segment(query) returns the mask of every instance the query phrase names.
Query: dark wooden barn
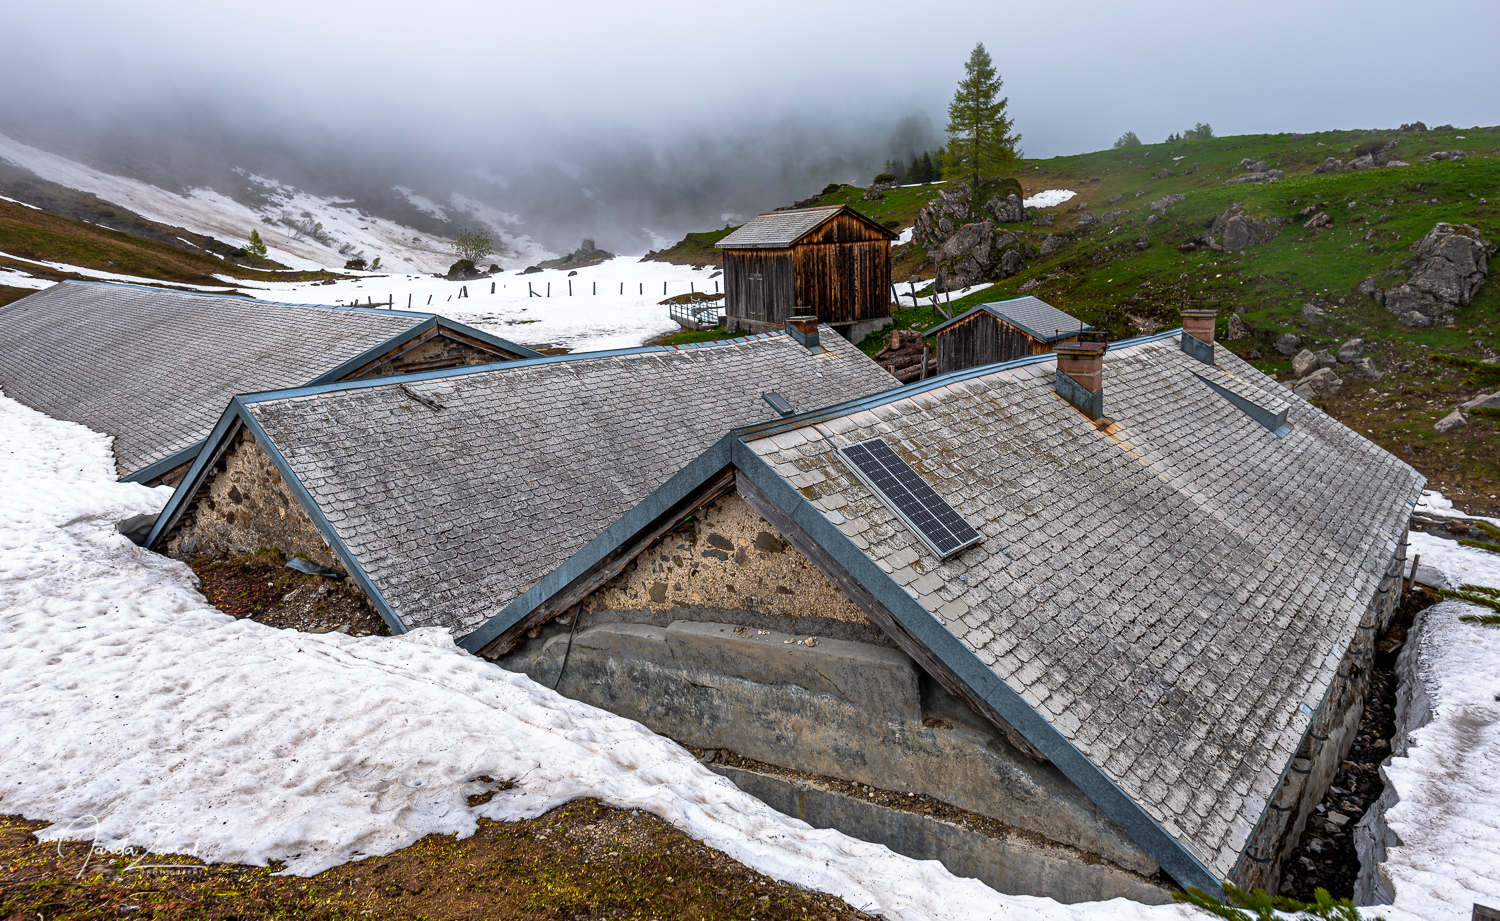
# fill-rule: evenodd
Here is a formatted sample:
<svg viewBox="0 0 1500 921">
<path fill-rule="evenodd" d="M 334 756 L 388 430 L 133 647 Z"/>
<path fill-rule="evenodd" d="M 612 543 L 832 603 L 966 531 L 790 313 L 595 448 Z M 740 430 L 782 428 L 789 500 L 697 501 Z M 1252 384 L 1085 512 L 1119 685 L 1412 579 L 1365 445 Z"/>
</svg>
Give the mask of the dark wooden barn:
<svg viewBox="0 0 1500 921">
<path fill-rule="evenodd" d="M 813 314 L 851 339 L 888 321 L 891 314 L 891 242 L 898 235 L 854 210 L 843 205 L 771 212 L 755 217 L 715 245 L 722 253 L 728 329 L 758 331 L 783 326 L 792 315 Z"/>
<path fill-rule="evenodd" d="M 936 337 L 937 371 L 942 373 L 1049 352 L 1059 343 L 1078 340 L 1082 332 L 1092 330 L 1091 326 L 1036 298 L 1028 297 L 980 305 L 928 331 L 925 336 Z"/>
</svg>

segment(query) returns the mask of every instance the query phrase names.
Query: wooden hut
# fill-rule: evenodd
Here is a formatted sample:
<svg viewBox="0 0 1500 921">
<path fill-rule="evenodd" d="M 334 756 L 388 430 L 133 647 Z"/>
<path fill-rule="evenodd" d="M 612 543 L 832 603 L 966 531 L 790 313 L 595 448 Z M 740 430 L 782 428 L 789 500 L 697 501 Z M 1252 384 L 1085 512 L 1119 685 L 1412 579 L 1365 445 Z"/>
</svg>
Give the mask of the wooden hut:
<svg viewBox="0 0 1500 921">
<path fill-rule="evenodd" d="M 782 327 L 793 314 L 813 314 L 852 340 L 888 322 L 891 312 L 891 242 L 898 235 L 845 205 L 769 212 L 756 217 L 715 244 L 722 251 L 727 329 L 759 331 Z"/>
<path fill-rule="evenodd" d="M 942 373 L 1049 352 L 1060 342 L 1078 341 L 1081 333 L 1093 329 L 1089 325 L 1037 298 L 1030 296 L 980 305 L 926 332 L 925 336 L 936 337 L 937 371 Z"/>
</svg>

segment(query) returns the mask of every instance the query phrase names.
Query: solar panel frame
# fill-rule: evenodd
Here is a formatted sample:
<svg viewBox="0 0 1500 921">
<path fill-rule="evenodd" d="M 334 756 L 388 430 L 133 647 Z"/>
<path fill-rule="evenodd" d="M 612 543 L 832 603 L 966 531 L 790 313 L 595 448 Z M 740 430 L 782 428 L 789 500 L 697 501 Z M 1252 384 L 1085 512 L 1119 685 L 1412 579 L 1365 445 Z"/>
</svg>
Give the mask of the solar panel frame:
<svg viewBox="0 0 1500 921">
<path fill-rule="evenodd" d="M 838 448 L 840 454 L 857 477 L 892 510 L 895 515 L 940 559 L 946 559 L 980 542 L 984 538 L 908 464 L 882 439 L 878 437 Z"/>
</svg>

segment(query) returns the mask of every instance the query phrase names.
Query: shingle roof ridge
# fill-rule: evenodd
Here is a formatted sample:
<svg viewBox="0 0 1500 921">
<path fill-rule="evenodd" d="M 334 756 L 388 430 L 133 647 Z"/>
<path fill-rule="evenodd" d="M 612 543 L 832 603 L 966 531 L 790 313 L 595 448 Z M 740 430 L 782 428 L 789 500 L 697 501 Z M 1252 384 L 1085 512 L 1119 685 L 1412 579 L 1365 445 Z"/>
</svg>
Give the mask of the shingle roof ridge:
<svg viewBox="0 0 1500 921">
<path fill-rule="evenodd" d="M 196 291 L 103 280 L 82 280 L 68 279 L 58 283 L 58 285 L 100 287 L 114 289 L 127 289 L 143 291 L 156 295 L 178 295 L 241 301 L 257 305 L 330 310 L 372 315 L 396 317 L 415 317 L 420 322 L 441 315 L 426 311 L 380 309 L 371 305 L 335 305 L 267 300 L 249 295 L 224 292 Z"/>
<path fill-rule="evenodd" d="M 1033 329 L 1019 311 L 1008 312 L 1002 309 L 1005 305 L 1017 305 L 1030 301 L 1073 321 L 1078 319 L 1051 304 L 1033 295 L 1024 295 L 1013 298 L 980 304 L 924 332 L 923 336 L 931 336 L 956 324 L 980 311 L 984 311 L 1024 330 L 1039 339 L 1050 341 L 1063 336 L 1058 334 L 1048 335 Z M 1094 329 L 1090 324 L 1082 323 L 1080 332 Z M 1061 333 L 1061 328 L 1056 329 Z"/>
<path fill-rule="evenodd" d="M 767 437 L 816 422 L 882 406 L 968 380 L 996 375 L 1055 360 L 1055 353 L 1043 353 L 951 372 L 891 389 L 869 397 L 807 411 L 759 426 L 744 427 L 736 433 L 744 440 Z M 1110 353 L 1116 354 L 1123 349 L 1131 349 L 1178 337 L 1181 333 L 1181 327 L 1108 344 Z"/>
<path fill-rule="evenodd" d="M 762 212 L 733 231 L 715 244 L 715 248 L 733 248 L 737 245 L 778 247 L 787 246 L 847 207 L 842 204 L 836 205 Z"/>
<path fill-rule="evenodd" d="M 705 343 L 691 343 L 679 345 L 650 345 L 608 350 L 577 352 L 531 359 L 507 360 L 468 366 L 314 385 L 244 394 L 238 396 L 243 403 L 249 404 L 421 382 L 430 380 L 509 371 L 519 371 L 541 366 L 649 355 L 664 355 L 689 352 L 691 346 L 743 346 L 749 343 L 778 338 L 791 339 L 783 330 Z"/>
</svg>

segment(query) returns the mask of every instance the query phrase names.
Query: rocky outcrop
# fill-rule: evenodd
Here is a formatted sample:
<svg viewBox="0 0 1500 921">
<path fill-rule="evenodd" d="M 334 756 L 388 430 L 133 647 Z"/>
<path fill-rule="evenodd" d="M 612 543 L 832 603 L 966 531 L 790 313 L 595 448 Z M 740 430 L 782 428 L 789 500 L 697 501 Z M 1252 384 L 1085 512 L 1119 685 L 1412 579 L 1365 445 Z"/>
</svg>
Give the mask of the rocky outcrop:
<svg viewBox="0 0 1500 921">
<path fill-rule="evenodd" d="M 1313 174 L 1319 174 L 1339 172 L 1343 171 L 1345 167 L 1342 161 L 1333 157 L 1326 157 L 1324 162 L 1313 170 Z"/>
<path fill-rule="evenodd" d="M 1332 226 L 1333 222 L 1330 216 L 1325 212 L 1319 212 L 1309 217 L 1304 225 L 1304 229 L 1313 231 Z"/>
<path fill-rule="evenodd" d="M 1005 231 L 998 231 L 989 220 L 963 225 L 947 238 L 939 249 L 928 254 L 938 268 L 937 289 L 944 291 L 968 287 L 988 279 L 1002 279 L 1015 274 L 1024 268 L 1025 260 L 1020 250 L 1020 243 L 1014 235 Z"/>
<path fill-rule="evenodd" d="M 1003 223 L 1020 223 L 1026 220 L 1025 209 L 1021 198 L 1012 192 L 1003 199 L 997 196 L 991 199 L 987 206 L 996 221 Z"/>
<path fill-rule="evenodd" d="M 573 269 L 597 265 L 614 258 L 614 254 L 598 249 L 593 239 L 584 238 L 579 248 L 572 253 L 558 259 L 546 261 L 538 264 L 540 268 Z"/>
<path fill-rule="evenodd" d="M 1159 212 L 1164 212 L 1170 205 L 1185 201 L 1186 195 L 1179 193 L 1171 193 L 1158 200 L 1149 203 L 1149 207 L 1153 210 Z"/>
<path fill-rule="evenodd" d="M 1171 177 L 1173 174 L 1171 170 L 1164 168 L 1151 176 L 1152 179 L 1163 179 Z"/>
<path fill-rule="evenodd" d="M 1496 252 L 1496 246 L 1471 225 L 1441 222 L 1409 248 L 1414 254 L 1408 262 L 1412 272 L 1407 281 L 1387 290 L 1375 289 L 1371 295 L 1404 324 L 1416 327 L 1430 326 L 1435 320 L 1445 320 L 1472 300 L 1487 278 L 1489 256 Z"/>
<path fill-rule="evenodd" d="M 1417 162 L 1456 161 L 1465 159 L 1466 155 L 1465 151 L 1459 150 L 1433 152 Z"/>
<path fill-rule="evenodd" d="M 1225 181 L 1226 184 L 1261 183 L 1280 180 L 1286 177 L 1282 170 L 1272 170 L 1248 173 Z"/>
<path fill-rule="evenodd" d="M 1277 338 L 1274 344 L 1274 348 L 1283 355 L 1290 357 L 1296 354 L 1300 348 L 1303 340 L 1301 336 L 1295 333 L 1287 333 Z"/>
<path fill-rule="evenodd" d="M 1227 326 L 1227 331 L 1225 337 L 1226 340 L 1236 340 L 1245 338 L 1250 335 L 1250 329 L 1240 315 L 1236 313 L 1230 315 Z"/>
<path fill-rule="evenodd" d="M 486 273 L 477 268 L 473 260 L 467 259 L 460 259 L 451 265 L 448 273 L 443 277 L 447 280 L 472 280 L 485 277 Z"/>
<path fill-rule="evenodd" d="M 929 252 L 929 259 L 961 226 L 986 221 L 997 221 L 1001 223 L 1018 223 L 1026 219 L 1025 209 L 1019 196 L 1012 192 L 1005 196 L 995 196 L 981 206 L 976 206 L 969 183 L 956 182 L 938 192 L 931 203 L 917 214 L 913 227 L 913 243 Z"/>
<path fill-rule="evenodd" d="M 1293 388 L 1293 392 L 1306 399 L 1311 400 L 1329 396 L 1342 390 L 1343 382 L 1332 369 L 1325 367 L 1313 372 L 1303 379 Z"/>
<path fill-rule="evenodd" d="M 1040 248 L 1040 255 L 1044 257 L 1049 255 L 1059 250 L 1067 243 L 1069 238 L 1063 234 L 1053 234 L 1048 236 Z"/>
</svg>

